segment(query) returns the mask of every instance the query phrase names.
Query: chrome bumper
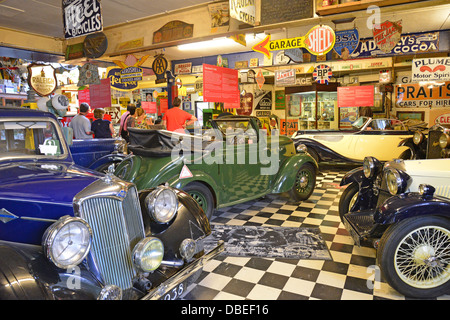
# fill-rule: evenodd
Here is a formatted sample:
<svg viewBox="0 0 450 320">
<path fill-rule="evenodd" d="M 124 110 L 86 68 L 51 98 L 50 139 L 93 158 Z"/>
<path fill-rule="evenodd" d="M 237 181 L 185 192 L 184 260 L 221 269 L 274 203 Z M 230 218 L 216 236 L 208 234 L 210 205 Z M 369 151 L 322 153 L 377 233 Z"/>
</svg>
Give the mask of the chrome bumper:
<svg viewBox="0 0 450 320">
<path fill-rule="evenodd" d="M 217 247 L 212 250 L 179 271 L 173 276 L 161 284 L 157 287 L 147 293 L 141 300 L 157 300 L 164 296 L 171 289 L 184 281 L 194 274 L 194 273 L 202 268 L 207 262 L 215 257 L 221 253 L 224 249 L 224 242 L 220 241 L 217 246 Z"/>
</svg>

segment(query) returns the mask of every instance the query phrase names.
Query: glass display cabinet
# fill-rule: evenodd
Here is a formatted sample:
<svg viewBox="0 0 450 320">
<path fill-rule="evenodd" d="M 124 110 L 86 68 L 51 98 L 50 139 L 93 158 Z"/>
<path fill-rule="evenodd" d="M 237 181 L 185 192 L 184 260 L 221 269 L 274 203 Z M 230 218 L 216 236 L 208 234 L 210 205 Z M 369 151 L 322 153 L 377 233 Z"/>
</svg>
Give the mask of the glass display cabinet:
<svg viewBox="0 0 450 320">
<path fill-rule="evenodd" d="M 315 84 L 309 86 L 285 87 L 286 101 L 286 121 L 293 122 L 296 118 L 298 121 L 298 130 L 319 129 L 339 129 L 339 117 L 337 103 L 337 83 L 331 83 L 327 85 Z"/>
</svg>

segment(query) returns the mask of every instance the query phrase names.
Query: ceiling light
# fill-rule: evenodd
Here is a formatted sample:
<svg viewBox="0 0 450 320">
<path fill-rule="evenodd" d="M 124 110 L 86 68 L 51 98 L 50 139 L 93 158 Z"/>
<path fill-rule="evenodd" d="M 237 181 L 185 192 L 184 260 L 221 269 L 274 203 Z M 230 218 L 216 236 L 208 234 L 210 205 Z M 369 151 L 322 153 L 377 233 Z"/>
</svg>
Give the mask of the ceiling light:
<svg viewBox="0 0 450 320">
<path fill-rule="evenodd" d="M 201 50 L 213 48 L 224 47 L 230 46 L 236 44 L 236 42 L 230 38 L 222 37 L 223 38 L 218 38 L 211 40 L 196 42 L 186 44 L 178 45 L 177 47 L 178 49 L 183 51 L 194 50 Z"/>
</svg>

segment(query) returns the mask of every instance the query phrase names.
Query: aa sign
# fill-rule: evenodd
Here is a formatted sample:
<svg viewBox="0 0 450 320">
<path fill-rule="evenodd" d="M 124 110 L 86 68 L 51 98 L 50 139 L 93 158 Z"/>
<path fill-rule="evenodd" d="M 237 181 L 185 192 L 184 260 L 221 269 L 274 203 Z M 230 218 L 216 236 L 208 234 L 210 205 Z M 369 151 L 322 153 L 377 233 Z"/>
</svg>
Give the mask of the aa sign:
<svg viewBox="0 0 450 320">
<path fill-rule="evenodd" d="M 267 57 L 270 58 L 270 51 L 283 50 L 298 48 L 306 48 L 312 55 L 323 55 L 331 51 L 334 46 L 336 40 L 334 31 L 331 27 L 324 25 L 318 25 L 309 30 L 305 36 L 271 41 L 271 37 L 270 34 L 262 41 L 252 47 L 252 50 L 262 53 Z"/>
</svg>

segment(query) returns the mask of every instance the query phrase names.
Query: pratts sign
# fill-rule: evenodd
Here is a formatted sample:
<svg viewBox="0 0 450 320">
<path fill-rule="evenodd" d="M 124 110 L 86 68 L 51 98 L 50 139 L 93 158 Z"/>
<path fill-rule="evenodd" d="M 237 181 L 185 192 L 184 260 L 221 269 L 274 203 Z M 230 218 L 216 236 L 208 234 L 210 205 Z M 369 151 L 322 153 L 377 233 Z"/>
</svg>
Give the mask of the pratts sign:
<svg viewBox="0 0 450 320">
<path fill-rule="evenodd" d="M 269 35 L 262 41 L 252 47 L 253 50 L 262 53 L 270 59 L 270 51 L 291 49 L 304 47 L 312 54 L 317 55 L 323 55 L 329 52 L 334 47 L 335 41 L 335 33 L 331 27 L 324 25 L 318 25 L 309 30 L 305 36 L 271 41 Z"/>
</svg>

